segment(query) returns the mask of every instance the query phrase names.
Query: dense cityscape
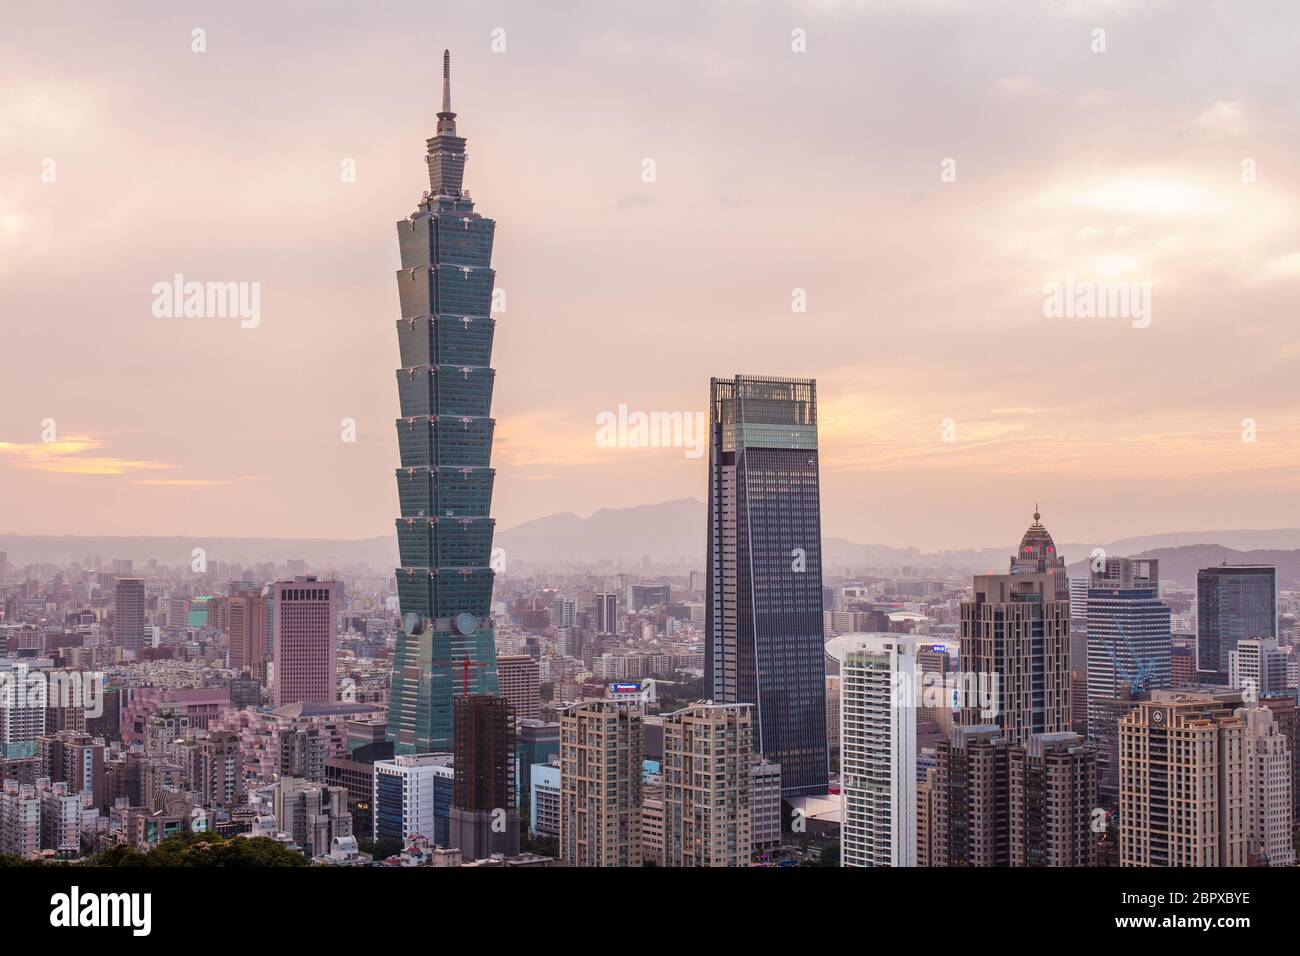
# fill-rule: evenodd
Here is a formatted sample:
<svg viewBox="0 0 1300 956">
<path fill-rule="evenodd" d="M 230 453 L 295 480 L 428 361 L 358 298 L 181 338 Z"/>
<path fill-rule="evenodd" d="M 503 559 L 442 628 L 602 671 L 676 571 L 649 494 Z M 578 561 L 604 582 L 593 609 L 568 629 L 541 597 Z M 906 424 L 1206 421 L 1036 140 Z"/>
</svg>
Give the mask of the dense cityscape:
<svg viewBox="0 0 1300 956">
<path fill-rule="evenodd" d="M 699 556 L 676 563 L 560 562 L 511 571 L 507 549 L 493 547 L 494 220 L 481 217 L 463 184 L 467 152 L 452 110 L 450 54 L 443 52 L 441 107 L 425 154 L 430 186 L 399 232 L 398 567 L 312 567 L 302 558 L 240 562 L 196 547 L 188 564 L 96 554 L 42 562 L 0 552 L 3 792 L 0 796 L 0 853 L 17 860 L 105 862 L 182 853 L 201 840 L 233 841 L 229 853 L 339 867 L 952 867 L 1291 867 L 1300 815 L 1299 658 L 1300 582 L 1269 564 L 1221 563 L 1172 580 L 1150 555 L 1060 554 L 1037 508 L 1005 571 L 823 566 L 816 380 L 739 374 L 709 382 L 708 482 Z M 662 418 L 637 440 L 681 446 L 682 421 Z"/>
</svg>

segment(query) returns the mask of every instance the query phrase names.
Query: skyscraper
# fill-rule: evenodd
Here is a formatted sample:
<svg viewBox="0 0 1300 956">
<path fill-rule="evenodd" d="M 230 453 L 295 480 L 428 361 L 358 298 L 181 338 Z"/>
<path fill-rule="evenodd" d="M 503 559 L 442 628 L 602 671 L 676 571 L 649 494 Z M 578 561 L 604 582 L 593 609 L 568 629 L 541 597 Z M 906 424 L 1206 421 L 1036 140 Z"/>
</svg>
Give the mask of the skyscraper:
<svg viewBox="0 0 1300 956">
<path fill-rule="evenodd" d="M 896 634 L 849 636 L 841 668 L 841 788 L 843 803 L 841 865 L 845 866 L 917 866 L 916 694 L 918 666 L 916 636 Z"/>
<path fill-rule="evenodd" d="M 402 267 L 397 274 L 402 317 L 397 323 L 402 367 L 397 372 L 401 417 L 397 422 L 401 467 L 396 471 L 401 515 L 396 522 L 401 565 L 396 574 L 404 626 L 396 641 L 388 726 L 399 754 L 452 748 L 453 696 L 498 692 L 494 642 L 489 615 L 493 581 L 490 563 L 494 522 L 489 516 L 494 470 L 489 466 L 494 422 L 490 415 L 494 371 L 489 363 L 495 322 L 491 316 L 495 273 L 490 265 L 495 223 L 479 215 L 463 184 L 466 140 L 456 135 L 455 113 L 451 112 L 449 54 L 444 52 L 443 98 L 435 136 L 426 142 L 430 188 L 409 218 L 397 224 Z"/>
<path fill-rule="evenodd" d="M 471 860 L 485 858 L 494 853 L 517 854 L 519 847 L 519 820 L 516 808 L 515 737 L 514 716 L 509 702 L 501 696 L 483 694 L 459 697 L 455 701 L 455 738 L 453 799 L 449 817 L 449 842 Z"/>
<path fill-rule="evenodd" d="M 662 788 L 664 865 L 687 867 L 736 867 L 749 865 L 753 849 L 752 790 L 751 770 L 754 763 L 751 705 L 699 703 L 663 716 Z"/>
<path fill-rule="evenodd" d="M 580 701 L 561 711 L 561 794 L 560 855 L 567 865 L 587 867 L 640 867 L 643 859 L 642 808 L 642 766 L 643 736 L 640 703 L 632 700 L 604 699 Z"/>
<path fill-rule="evenodd" d="M 1008 743 L 999 726 L 989 724 L 954 727 L 947 740 L 940 741 L 937 747 L 937 772 L 935 784 L 938 793 L 936 818 L 929 855 L 934 866 L 1009 866 L 1010 858 L 1010 772 Z"/>
<path fill-rule="evenodd" d="M 145 643 L 145 596 L 144 579 L 137 577 L 117 577 L 115 584 L 114 628 L 117 645 L 127 651 L 138 652 Z"/>
<path fill-rule="evenodd" d="M 1292 841 L 1292 792 L 1293 786 L 1291 749 L 1273 712 L 1268 707 L 1252 706 L 1237 709 L 1236 714 L 1246 722 L 1247 853 L 1250 864 L 1283 867 L 1294 866 L 1294 851 Z"/>
<path fill-rule="evenodd" d="M 612 635 L 617 633 L 617 594 L 612 592 L 605 592 L 596 594 L 597 608 L 597 630 L 602 635 Z"/>
<path fill-rule="evenodd" d="M 1010 865 L 1015 866 L 1047 866 L 1058 867 L 1091 866 L 1096 864 L 1096 839 L 1092 831 L 1092 814 L 1097 805 L 1096 749 L 1084 744 L 1079 734 L 1066 733 L 1032 735 L 1024 747 L 1013 747 L 1010 752 Z"/>
<path fill-rule="evenodd" d="M 1197 667 L 1206 682 L 1227 683 L 1231 654 L 1240 640 L 1277 637 L 1276 568 L 1269 565 L 1221 565 L 1200 570 L 1197 576 Z"/>
<path fill-rule="evenodd" d="M 755 704 L 755 747 L 767 760 L 781 764 L 783 797 L 825 793 L 828 783 L 818 450 L 815 382 L 811 380 L 743 376 L 711 380 L 707 579 L 705 688 L 715 702 Z"/>
<path fill-rule="evenodd" d="M 264 592 L 267 599 L 274 654 L 273 700 L 276 708 L 291 703 L 335 703 L 337 696 L 337 584 L 332 581 L 320 581 L 313 575 L 303 575 L 292 581 L 279 581 L 268 585 Z"/>
<path fill-rule="evenodd" d="M 1154 690 L 1151 701 L 1141 701 L 1118 723 L 1120 770 L 1119 847 L 1121 866 L 1181 867 L 1245 865 L 1249 819 L 1246 764 L 1253 758 L 1247 747 L 1245 718 L 1234 712 L 1232 695 L 1210 696 Z"/>
<path fill-rule="evenodd" d="M 227 621 L 229 640 L 229 665 L 234 670 L 264 679 L 269 649 L 267 627 L 268 619 L 266 599 L 256 592 L 246 591 L 233 594 L 228 600 Z"/>
<path fill-rule="evenodd" d="M 1159 563 L 1155 560 L 1120 558 L 1107 558 L 1102 569 L 1093 573 L 1087 599 L 1088 666 L 1088 731 L 1090 738 L 1099 735 L 1098 701 L 1116 696 L 1121 685 L 1140 691 L 1169 687 L 1172 640 L 1169 607 L 1159 599 Z"/>
<path fill-rule="evenodd" d="M 974 600 L 961 605 L 960 665 L 966 687 L 974 686 L 974 678 L 996 689 L 996 715 L 989 716 L 977 701 L 962 701 L 961 723 L 968 726 L 996 721 L 1012 744 L 1024 744 L 1032 734 L 1065 732 L 1071 728 L 1070 623 L 1069 585 L 1063 560 L 1056 552 L 1054 542 L 1036 511 L 1010 564 L 1009 575 L 977 575 L 974 580 Z"/>
</svg>

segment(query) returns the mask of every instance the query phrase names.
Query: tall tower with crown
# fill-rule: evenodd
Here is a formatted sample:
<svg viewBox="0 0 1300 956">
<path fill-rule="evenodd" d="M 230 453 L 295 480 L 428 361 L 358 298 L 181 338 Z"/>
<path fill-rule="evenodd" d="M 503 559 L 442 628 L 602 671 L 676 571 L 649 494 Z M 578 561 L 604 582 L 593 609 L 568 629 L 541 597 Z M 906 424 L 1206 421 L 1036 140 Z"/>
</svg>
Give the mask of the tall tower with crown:
<svg viewBox="0 0 1300 956">
<path fill-rule="evenodd" d="M 960 701 L 960 717 L 962 725 L 997 724 L 1013 745 L 1024 745 L 1032 735 L 1069 732 L 1072 719 L 1069 631 L 1070 615 L 1069 587 L 1065 564 L 1035 505 L 1033 520 L 1011 560 L 1008 574 L 976 575 L 973 585 L 973 599 L 961 604 L 960 659 L 963 678 L 991 691 L 989 699 Z"/>
</svg>

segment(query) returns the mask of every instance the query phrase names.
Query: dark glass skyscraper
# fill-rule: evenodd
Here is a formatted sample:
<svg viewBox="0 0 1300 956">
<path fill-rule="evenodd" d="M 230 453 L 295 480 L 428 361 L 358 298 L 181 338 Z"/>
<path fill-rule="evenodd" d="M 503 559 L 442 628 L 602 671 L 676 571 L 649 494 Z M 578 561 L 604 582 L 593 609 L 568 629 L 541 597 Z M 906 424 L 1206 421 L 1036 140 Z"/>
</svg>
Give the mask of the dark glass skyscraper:
<svg viewBox="0 0 1300 956">
<path fill-rule="evenodd" d="M 489 363 L 495 323 L 491 316 L 494 274 L 490 264 L 495 222 L 479 215 L 463 185 L 466 140 L 458 136 L 450 101 L 449 55 L 444 51 L 443 99 L 435 136 L 426 142 L 430 188 L 413 214 L 397 224 L 402 268 L 397 274 L 402 317 L 397 323 L 402 368 L 397 371 L 401 418 L 396 422 L 401 466 L 396 472 L 401 517 L 396 521 L 401 567 L 395 572 L 404 626 L 396 644 L 388 724 L 398 754 L 452 749 L 453 698 L 462 694 L 499 693 L 494 644 L 489 614 L 493 580 L 490 563 L 494 521 L 489 515 L 494 472 L 490 465 L 493 426 L 490 409 L 494 372 Z"/>
<path fill-rule="evenodd" d="M 1231 655 L 1240 640 L 1277 637 L 1276 586 L 1276 568 L 1268 565 L 1222 565 L 1198 571 L 1197 666 L 1199 671 L 1217 675 L 1226 683 Z"/>
<path fill-rule="evenodd" d="M 781 766 L 782 795 L 799 796 L 826 792 L 828 781 L 819 478 L 815 380 L 742 376 L 711 380 L 708 559 L 706 587 L 706 690 L 717 703 L 753 703 L 756 715 L 755 749 Z"/>
</svg>

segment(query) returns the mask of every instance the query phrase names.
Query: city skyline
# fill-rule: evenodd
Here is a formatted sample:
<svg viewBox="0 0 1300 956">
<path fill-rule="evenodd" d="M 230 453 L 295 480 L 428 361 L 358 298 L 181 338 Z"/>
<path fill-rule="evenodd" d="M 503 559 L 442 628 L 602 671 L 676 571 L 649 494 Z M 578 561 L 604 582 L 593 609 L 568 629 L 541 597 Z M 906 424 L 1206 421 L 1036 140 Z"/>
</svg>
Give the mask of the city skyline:
<svg viewBox="0 0 1300 956">
<path fill-rule="evenodd" d="M 728 367 L 817 379 L 820 393 L 823 505 L 828 536 L 928 550 L 991 545 L 1040 497 L 1061 541 L 1200 528 L 1300 527 L 1294 451 L 1300 425 L 1287 313 L 1300 269 L 1294 214 L 1300 179 L 1290 162 L 1300 129 L 1280 103 L 1289 52 L 1263 18 L 1223 24 L 1162 5 L 1079 3 L 1055 12 L 1013 2 L 992 15 L 957 0 L 922 4 L 770 3 L 741 19 L 727 3 L 700 7 L 689 28 L 652 22 L 632 4 L 580 4 L 556 18 L 513 4 L 489 14 L 453 3 L 433 49 L 456 49 L 480 192 L 513 214 L 497 245 L 505 307 L 498 366 L 510 369 L 495 397 L 496 510 L 503 529 L 543 515 L 705 496 L 706 465 L 676 449 L 603 448 L 596 441 L 598 415 L 619 410 L 704 413 L 706 380 L 725 349 Z M 256 534 L 372 538 L 390 528 L 393 397 L 373 373 L 394 367 L 391 337 L 375 333 L 394 305 L 383 241 L 390 211 L 412 201 L 404 160 L 426 135 L 437 107 L 435 56 L 422 47 L 427 11 L 412 4 L 381 20 L 341 8 L 313 18 L 305 44 L 293 10 L 186 13 L 77 11 L 83 29 L 70 39 L 46 13 L 15 11 L 25 44 L 4 50 L 13 95 L 0 119 L 6 192 L 0 199 L 0 296 L 10 314 L 5 345 L 14 366 L 60 389 L 15 388 L 0 413 L 0 497 L 21 501 L 0 532 L 102 534 Z M 200 282 L 260 282 L 260 320 L 155 318 L 152 288 L 178 275 Z M 1151 282 L 1150 320 L 1046 318 L 1044 288 L 1072 280 Z M 793 186 L 772 188 L 790 157 L 769 145 L 773 127 L 795 118 Z M 792 312 L 792 291 L 805 291 L 807 312 Z M 193 29 L 205 29 L 205 52 L 192 52 Z M 989 504 L 975 514 L 963 504 L 972 493 Z M 112 29 L 114 44 L 79 41 Z M 312 374 L 284 375 L 287 359 Z"/>
</svg>

